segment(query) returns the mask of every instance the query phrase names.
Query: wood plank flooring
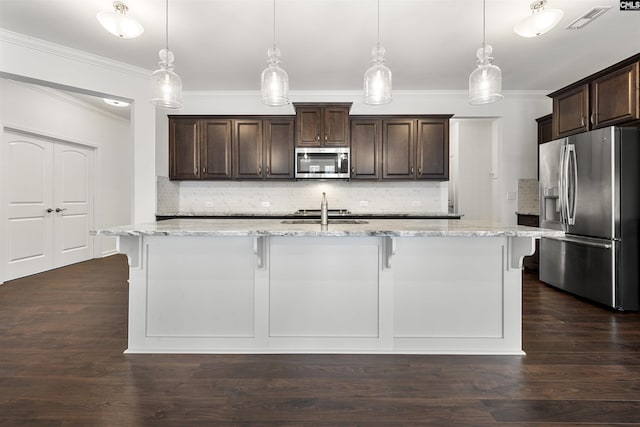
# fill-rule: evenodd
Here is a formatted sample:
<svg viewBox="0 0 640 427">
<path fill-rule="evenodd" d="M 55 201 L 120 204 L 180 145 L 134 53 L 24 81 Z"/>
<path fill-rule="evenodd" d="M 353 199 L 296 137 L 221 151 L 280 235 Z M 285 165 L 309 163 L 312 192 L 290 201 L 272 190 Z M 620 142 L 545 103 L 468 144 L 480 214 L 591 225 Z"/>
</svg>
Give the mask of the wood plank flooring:
<svg viewBox="0 0 640 427">
<path fill-rule="evenodd" d="M 0 426 L 220 426 L 465 426 L 640 425 L 640 313 L 615 313 L 547 287 L 525 272 L 524 277 L 524 345 L 527 356 L 295 355 L 125 355 L 127 332 L 127 259 L 120 255 L 82 263 L 0 285 Z"/>
</svg>

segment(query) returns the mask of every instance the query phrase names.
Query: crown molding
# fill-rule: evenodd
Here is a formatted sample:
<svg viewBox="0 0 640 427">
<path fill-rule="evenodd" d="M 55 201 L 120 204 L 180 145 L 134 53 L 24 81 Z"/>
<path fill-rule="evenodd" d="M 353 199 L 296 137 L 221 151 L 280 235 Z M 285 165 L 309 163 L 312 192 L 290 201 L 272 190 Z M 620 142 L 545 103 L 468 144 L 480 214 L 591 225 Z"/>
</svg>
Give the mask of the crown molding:
<svg viewBox="0 0 640 427">
<path fill-rule="evenodd" d="M 84 63 L 111 70 L 134 75 L 148 77 L 152 74 L 152 71 L 121 62 L 116 61 L 86 52 L 25 35 L 0 28 L 0 42 L 12 44 L 51 55 Z"/>
</svg>

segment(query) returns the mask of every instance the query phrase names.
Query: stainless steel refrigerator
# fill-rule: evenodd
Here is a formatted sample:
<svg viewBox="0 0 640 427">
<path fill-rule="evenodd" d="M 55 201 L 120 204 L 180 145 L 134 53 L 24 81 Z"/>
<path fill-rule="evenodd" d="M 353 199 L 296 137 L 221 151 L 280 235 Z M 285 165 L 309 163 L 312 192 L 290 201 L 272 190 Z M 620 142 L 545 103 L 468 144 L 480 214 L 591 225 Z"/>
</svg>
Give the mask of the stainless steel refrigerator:
<svg viewBox="0 0 640 427">
<path fill-rule="evenodd" d="M 640 310 L 639 224 L 640 218 L 640 129 L 611 127 L 587 132 L 539 145 L 540 224 L 544 228 L 562 229 L 566 233 L 564 238 L 542 238 L 540 245 L 539 277 L 541 281 L 579 296 L 619 310 Z"/>
</svg>

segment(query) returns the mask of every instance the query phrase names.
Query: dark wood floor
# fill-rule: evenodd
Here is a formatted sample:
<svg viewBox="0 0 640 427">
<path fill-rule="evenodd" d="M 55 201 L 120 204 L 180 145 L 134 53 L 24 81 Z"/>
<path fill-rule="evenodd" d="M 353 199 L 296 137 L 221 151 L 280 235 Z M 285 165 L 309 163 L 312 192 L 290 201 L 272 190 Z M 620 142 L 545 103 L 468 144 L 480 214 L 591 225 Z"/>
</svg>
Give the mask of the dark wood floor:
<svg viewBox="0 0 640 427">
<path fill-rule="evenodd" d="M 640 313 L 615 313 L 551 289 L 524 273 L 524 344 L 527 356 L 289 355 L 125 355 L 127 330 L 127 268 L 124 256 L 112 256 L 5 283 L 0 288 L 0 426 L 155 426 L 230 425 L 298 426 L 493 425 L 520 426 L 537 425 L 640 425 Z"/>
</svg>

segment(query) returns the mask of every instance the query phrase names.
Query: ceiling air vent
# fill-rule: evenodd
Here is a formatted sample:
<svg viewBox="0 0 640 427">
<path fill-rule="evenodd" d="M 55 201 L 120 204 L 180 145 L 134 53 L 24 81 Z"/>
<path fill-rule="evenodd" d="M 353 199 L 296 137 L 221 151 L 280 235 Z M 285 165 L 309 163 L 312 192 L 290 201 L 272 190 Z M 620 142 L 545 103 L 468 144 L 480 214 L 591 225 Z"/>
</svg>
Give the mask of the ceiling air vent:
<svg viewBox="0 0 640 427">
<path fill-rule="evenodd" d="M 581 29 L 611 8 L 611 6 L 599 6 L 591 9 L 573 21 L 564 28 L 574 30 Z"/>
</svg>

